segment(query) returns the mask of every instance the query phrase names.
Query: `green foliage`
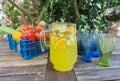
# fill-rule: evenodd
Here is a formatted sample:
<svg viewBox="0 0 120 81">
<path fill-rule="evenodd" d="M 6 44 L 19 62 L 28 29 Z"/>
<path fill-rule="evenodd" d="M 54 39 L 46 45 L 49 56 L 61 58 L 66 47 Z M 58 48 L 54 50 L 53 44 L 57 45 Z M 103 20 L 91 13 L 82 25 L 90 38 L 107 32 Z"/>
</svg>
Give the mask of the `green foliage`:
<svg viewBox="0 0 120 81">
<path fill-rule="evenodd" d="M 35 18 L 38 18 L 41 12 L 43 5 L 44 7 L 45 0 L 33 0 L 33 2 L 30 0 L 22 0 L 24 1 L 20 0 L 12 0 L 14 4 L 14 1 L 17 5 L 18 6 L 21 8 L 22 8 L 30 14 L 28 15 L 30 15 L 34 18 L 32 19 L 33 21 L 38 19 Z M 29 20 L 31 19 L 25 15 L 22 11 L 18 9 L 13 5 L 10 3 L 8 2 L 10 1 L 6 1 L 6 2 L 3 7 L 3 8 L 5 12 L 8 16 L 9 18 L 12 22 L 12 26 L 14 29 L 18 29 L 16 28 L 21 25 L 20 20 L 18 18 L 19 15 L 20 17 L 24 18 L 25 22 L 26 20 L 25 25 L 27 21 L 27 24 L 31 24 L 35 23 Z M 33 5 L 34 4 L 36 5 Z"/>
<path fill-rule="evenodd" d="M 109 29 L 110 25 L 110 21 L 107 21 L 103 15 L 103 12 L 108 8 L 113 7 L 119 5 L 120 5 L 120 0 L 77 0 L 78 10 L 80 14 L 80 18 L 81 22 L 80 20 L 79 30 L 87 30 L 94 29 L 107 31 Z M 51 0 L 50 5 L 46 14 L 45 13 L 45 18 L 43 19 L 49 23 L 61 21 L 62 22 L 72 22 L 76 23 L 78 20 L 78 18 L 76 18 L 75 13 L 73 7 L 73 0 Z M 15 27 L 19 25 L 19 23 L 16 19 L 16 16 L 19 15 L 20 11 L 15 8 L 11 5 L 10 4 L 8 5 L 7 6 L 5 10 L 8 15 L 13 22 L 14 26 Z M 46 0 L 34 0 L 37 1 L 36 5 L 38 9 L 38 10 L 36 9 L 38 13 L 33 15 L 38 16 L 39 16 L 44 3 L 45 3 Z M 26 9 L 31 7 L 28 7 L 31 5 L 29 0 L 23 0 L 23 4 L 21 6 Z"/>
<path fill-rule="evenodd" d="M 109 0 L 80 0 L 78 3 L 80 4 L 78 5 L 81 17 L 81 23 L 79 27 L 80 30 L 83 29 L 87 30 L 94 29 L 107 31 L 109 28 L 110 22 L 105 19 L 103 15 L 104 10 L 108 8 L 108 1 L 111 1 Z M 116 0 L 113 1 L 115 2 Z"/>
<path fill-rule="evenodd" d="M 0 34 L 4 35 L 5 34 L 11 34 L 15 32 L 15 31 L 17 31 L 12 28 L 2 25 L 1 27 L 0 25 Z"/>
<path fill-rule="evenodd" d="M 12 5 L 8 3 L 7 2 L 5 6 L 4 4 L 4 10 L 7 15 L 12 22 L 12 27 L 15 29 L 20 25 L 17 17 L 19 15 L 20 11 Z"/>
<path fill-rule="evenodd" d="M 30 5 L 29 0 L 24 0 L 22 6 L 25 8 L 29 8 Z"/>
<path fill-rule="evenodd" d="M 120 1 L 118 0 L 77 0 L 78 8 L 80 14 L 81 22 L 80 20 L 79 30 L 88 30 L 92 29 L 103 30 L 106 32 L 109 28 L 110 26 L 110 22 L 106 20 L 104 16 L 103 17 L 103 13 L 107 8 L 116 6 L 120 4 Z M 72 22 L 77 22 L 78 19 L 76 18 L 74 14 L 75 14 L 73 10 L 73 2 L 72 2 L 73 0 L 68 1 L 66 0 L 51 0 L 51 4 L 49 9 L 48 12 L 47 14 L 46 12 L 46 20 L 49 22 L 61 21 Z"/>
<path fill-rule="evenodd" d="M 51 0 L 51 2 L 47 13 L 46 14 L 46 21 L 51 22 L 59 22 L 57 21 L 66 22 L 75 22 L 76 19 L 75 18 L 72 3 L 71 5 L 72 1 L 72 0 L 67 1 L 69 0 Z"/>
</svg>

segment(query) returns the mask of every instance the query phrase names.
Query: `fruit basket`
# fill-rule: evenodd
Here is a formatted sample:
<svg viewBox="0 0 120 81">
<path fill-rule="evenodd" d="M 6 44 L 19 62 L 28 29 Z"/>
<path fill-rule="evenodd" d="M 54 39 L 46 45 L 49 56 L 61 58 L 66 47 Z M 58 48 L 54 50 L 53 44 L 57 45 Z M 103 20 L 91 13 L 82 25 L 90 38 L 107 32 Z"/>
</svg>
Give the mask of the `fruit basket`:
<svg viewBox="0 0 120 81">
<path fill-rule="evenodd" d="M 10 34 L 8 34 L 7 37 L 8 37 L 8 41 L 9 47 L 10 49 L 15 51 L 16 52 L 20 54 L 23 59 L 28 60 L 36 57 L 42 54 L 46 54 L 45 53 L 49 51 L 47 49 L 45 52 L 41 52 L 40 43 L 39 41 L 31 42 L 33 41 L 29 40 L 23 39 L 18 42 L 19 41 L 14 40 Z"/>
</svg>

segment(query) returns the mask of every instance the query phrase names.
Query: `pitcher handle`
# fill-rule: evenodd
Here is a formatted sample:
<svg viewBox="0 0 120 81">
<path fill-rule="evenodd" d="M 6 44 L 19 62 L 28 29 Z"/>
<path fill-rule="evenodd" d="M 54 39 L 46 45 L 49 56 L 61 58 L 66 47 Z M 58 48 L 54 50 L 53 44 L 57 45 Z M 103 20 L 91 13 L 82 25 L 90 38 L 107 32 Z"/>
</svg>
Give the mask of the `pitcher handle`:
<svg viewBox="0 0 120 81">
<path fill-rule="evenodd" d="M 48 31 L 50 30 L 44 30 L 40 32 L 40 43 L 41 51 L 44 52 L 46 48 L 44 47 L 49 47 L 50 45 L 46 43 L 46 39 L 45 34 L 50 32 Z"/>
</svg>

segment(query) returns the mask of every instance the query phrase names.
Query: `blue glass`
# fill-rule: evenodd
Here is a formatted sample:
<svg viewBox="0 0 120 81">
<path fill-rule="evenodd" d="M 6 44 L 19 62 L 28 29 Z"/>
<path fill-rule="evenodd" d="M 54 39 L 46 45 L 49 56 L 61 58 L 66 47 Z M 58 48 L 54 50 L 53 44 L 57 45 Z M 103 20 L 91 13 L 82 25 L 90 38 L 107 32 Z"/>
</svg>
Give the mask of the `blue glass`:
<svg viewBox="0 0 120 81">
<path fill-rule="evenodd" d="M 82 44 L 81 40 L 82 38 L 82 33 L 78 32 L 77 33 L 77 39 L 78 51 L 78 55 L 82 56 L 83 47 Z"/>
<path fill-rule="evenodd" d="M 92 38 L 90 34 L 89 33 L 86 33 L 81 35 L 82 37 L 81 41 L 82 47 L 82 51 L 83 49 L 82 54 L 83 52 L 82 56 L 82 60 L 86 62 L 91 62 L 92 60 L 92 56 L 90 52 L 91 52 Z"/>
<path fill-rule="evenodd" d="M 100 34 L 96 34 L 95 32 L 93 33 L 91 33 L 92 40 L 91 45 L 91 52 L 90 52 L 92 55 L 92 57 L 100 57 L 100 51 L 98 43 L 99 37 Z"/>
<path fill-rule="evenodd" d="M 99 37 L 102 33 L 102 31 L 96 32 L 92 30 L 91 30 L 89 34 L 89 31 L 80 32 L 80 31 L 77 32 L 77 36 L 78 40 L 77 38 L 78 42 L 78 55 L 81 55 L 82 56 L 82 60 L 86 62 L 91 62 L 92 61 L 92 57 L 96 57 L 94 58 L 100 57 L 100 51 L 98 43 Z"/>
</svg>

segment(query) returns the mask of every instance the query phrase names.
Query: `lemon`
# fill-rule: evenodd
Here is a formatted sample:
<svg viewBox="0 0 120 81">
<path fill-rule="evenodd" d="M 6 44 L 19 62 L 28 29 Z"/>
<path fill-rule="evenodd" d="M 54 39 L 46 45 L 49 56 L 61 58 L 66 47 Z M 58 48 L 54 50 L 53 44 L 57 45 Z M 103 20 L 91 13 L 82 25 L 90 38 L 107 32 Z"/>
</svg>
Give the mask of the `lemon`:
<svg viewBox="0 0 120 81">
<path fill-rule="evenodd" d="M 56 42 L 55 47 L 55 49 L 61 48 L 65 48 L 67 41 L 67 39 L 63 38 L 61 39 L 60 39 Z"/>
<path fill-rule="evenodd" d="M 70 26 L 68 26 L 66 30 L 67 35 L 68 34 L 72 34 L 76 32 L 75 31 L 74 27 Z"/>
<path fill-rule="evenodd" d="M 20 41 L 21 40 L 21 36 L 22 32 L 17 31 L 12 34 L 12 38 L 17 41 Z"/>
<path fill-rule="evenodd" d="M 52 36 L 51 39 L 51 44 L 54 45 L 55 45 L 55 44 L 59 39 L 60 38 L 56 36 Z"/>
</svg>

